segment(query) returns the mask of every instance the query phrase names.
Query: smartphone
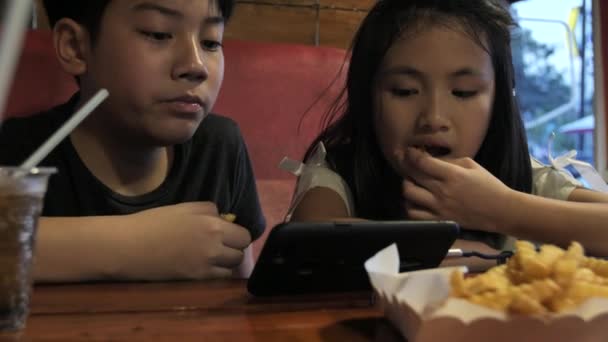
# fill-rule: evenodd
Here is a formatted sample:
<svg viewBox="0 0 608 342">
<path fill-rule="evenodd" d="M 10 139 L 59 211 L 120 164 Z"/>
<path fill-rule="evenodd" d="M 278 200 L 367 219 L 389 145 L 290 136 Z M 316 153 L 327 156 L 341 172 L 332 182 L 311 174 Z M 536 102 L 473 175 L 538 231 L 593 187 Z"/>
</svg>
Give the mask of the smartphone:
<svg viewBox="0 0 608 342">
<path fill-rule="evenodd" d="M 459 225 L 451 221 L 358 221 L 354 222 L 289 222 L 280 224 L 272 229 L 247 284 L 248 291 L 255 296 L 350 291 L 364 291 L 372 289 L 364 267 L 364 262 L 380 250 L 394 243 L 397 244 L 400 256 L 400 271 L 404 272 L 437 267 L 442 261 L 459 234 Z"/>
</svg>

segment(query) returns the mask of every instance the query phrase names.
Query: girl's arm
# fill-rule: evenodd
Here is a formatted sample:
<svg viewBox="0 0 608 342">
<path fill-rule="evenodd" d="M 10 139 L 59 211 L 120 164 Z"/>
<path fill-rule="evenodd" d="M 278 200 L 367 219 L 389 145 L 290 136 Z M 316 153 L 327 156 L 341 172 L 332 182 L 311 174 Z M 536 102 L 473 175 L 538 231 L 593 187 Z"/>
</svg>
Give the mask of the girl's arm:
<svg viewBox="0 0 608 342">
<path fill-rule="evenodd" d="M 568 201 L 579 202 L 587 202 L 594 203 L 592 202 L 601 203 L 608 203 L 608 194 L 603 193 L 582 188 L 577 188 L 572 191 L 568 198 Z"/>
<path fill-rule="evenodd" d="M 468 157 L 449 161 L 441 160 L 415 150 L 409 151 L 409 156 L 406 161 L 412 180 L 404 180 L 404 194 L 408 201 L 417 205 L 407 212 L 410 217 L 421 219 L 451 219 L 468 228 L 495 232 L 545 243 L 552 243 L 565 247 L 573 240 L 579 241 L 591 254 L 608 256 L 608 195 L 583 189 L 574 189 L 567 201 L 550 199 L 523 193 L 510 189 L 482 167 Z"/>
<path fill-rule="evenodd" d="M 608 195 L 590 190 L 578 188 L 573 191 L 566 202 L 513 191 L 508 205 L 509 209 L 501 215 L 504 225 L 498 228 L 507 234 L 543 242 L 550 242 L 566 248 L 572 240 L 578 241 L 592 254 L 602 256 L 608 256 Z"/>
<path fill-rule="evenodd" d="M 291 217 L 291 221 L 333 221 L 336 219 L 340 219 L 349 218 L 348 212 L 345 203 L 338 193 L 331 189 L 324 187 L 316 187 L 307 191 L 294 209 Z"/>
</svg>

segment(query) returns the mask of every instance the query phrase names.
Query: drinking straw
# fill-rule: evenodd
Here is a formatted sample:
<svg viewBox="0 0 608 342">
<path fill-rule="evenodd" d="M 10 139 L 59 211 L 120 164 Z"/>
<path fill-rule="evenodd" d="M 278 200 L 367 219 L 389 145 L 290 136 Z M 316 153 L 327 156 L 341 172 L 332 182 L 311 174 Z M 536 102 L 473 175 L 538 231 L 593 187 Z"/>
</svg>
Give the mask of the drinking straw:
<svg viewBox="0 0 608 342">
<path fill-rule="evenodd" d="M 88 116 L 98 106 L 108 97 L 109 93 L 106 89 L 101 89 L 90 99 L 68 120 L 36 150 L 26 161 L 22 163 L 20 167 L 25 170 L 29 170 L 37 166 L 60 142 L 76 128 L 78 124 Z"/>
</svg>

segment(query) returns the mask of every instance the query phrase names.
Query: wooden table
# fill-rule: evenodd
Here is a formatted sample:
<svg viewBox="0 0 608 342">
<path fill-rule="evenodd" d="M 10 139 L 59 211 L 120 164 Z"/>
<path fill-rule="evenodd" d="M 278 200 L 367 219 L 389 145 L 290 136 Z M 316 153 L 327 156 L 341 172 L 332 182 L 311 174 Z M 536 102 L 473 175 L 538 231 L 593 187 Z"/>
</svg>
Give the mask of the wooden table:
<svg viewBox="0 0 608 342">
<path fill-rule="evenodd" d="M 0 340 L 48 340 L 71 341 L 75 340 L 150 341 L 168 340 L 173 341 L 195 340 L 200 341 L 402 341 L 401 337 L 374 305 L 370 293 L 350 293 L 297 296 L 259 299 L 247 294 L 245 280 L 223 280 L 221 281 L 148 283 L 108 283 L 57 285 L 45 285 L 35 287 L 32 300 L 32 309 L 25 330 L 19 335 L 0 335 Z"/>
</svg>

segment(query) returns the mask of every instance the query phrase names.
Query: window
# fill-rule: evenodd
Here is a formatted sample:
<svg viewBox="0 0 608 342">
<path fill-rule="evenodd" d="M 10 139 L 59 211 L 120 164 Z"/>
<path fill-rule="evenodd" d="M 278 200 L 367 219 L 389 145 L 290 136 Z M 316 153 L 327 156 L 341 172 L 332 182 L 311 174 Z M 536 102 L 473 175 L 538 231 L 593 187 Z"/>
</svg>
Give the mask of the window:
<svg viewBox="0 0 608 342">
<path fill-rule="evenodd" d="M 512 12 L 519 25 L 513 32 L 513 58 L 516 76 L 516 91 L 526 129 L 530 151 L 532 155 L 543 162 L 548 163 L 549 152 L 554 158 L 571 150 L 577 150 L 577 159 L 594 164 L 594 109 L 593 105 L 594 89 L 592 22 L 591 4 L 589 0 L 527 0 L 518 2 L 512 5 Z M 551 151 L 549 151 L 549 140 L 555 134 Z"/>
</svg>

